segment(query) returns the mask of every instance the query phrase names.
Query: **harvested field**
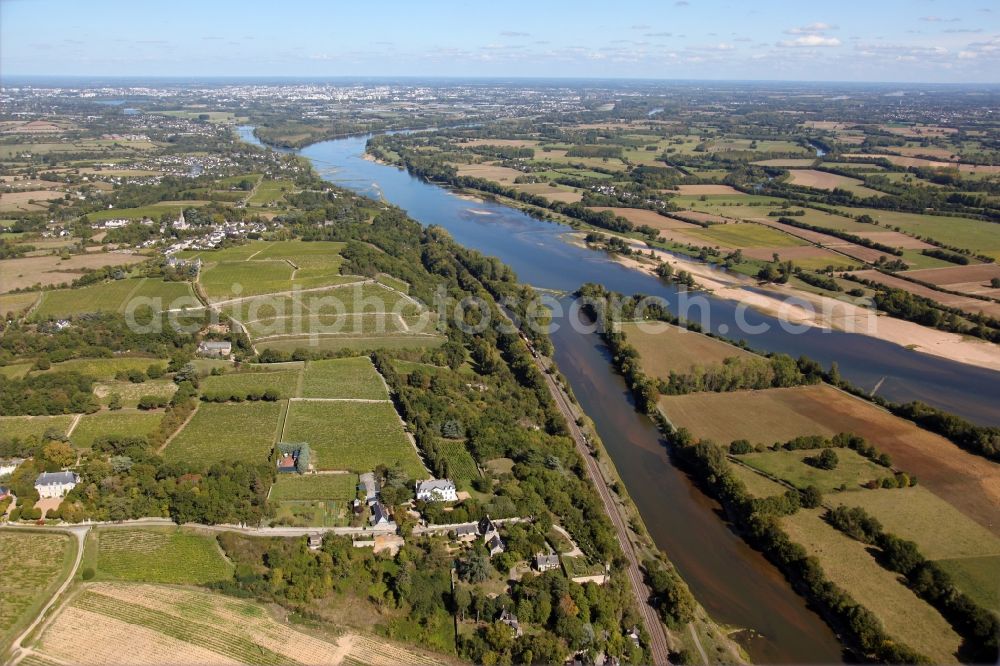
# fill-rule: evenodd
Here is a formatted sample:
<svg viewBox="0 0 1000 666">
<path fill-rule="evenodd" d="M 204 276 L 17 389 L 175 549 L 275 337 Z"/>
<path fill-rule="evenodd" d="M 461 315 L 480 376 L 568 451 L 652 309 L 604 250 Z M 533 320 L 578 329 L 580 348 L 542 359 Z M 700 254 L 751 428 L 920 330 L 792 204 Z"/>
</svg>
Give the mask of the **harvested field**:
<svg viewBox="0 0 1000 666">
<path fill-rule="evenodd" d="M 550 200 L 566 203 L 575 203 L 582 200 L 582 193 L 567 188 L 561 185 L 541 183 L 532 183 L 530 184 L 517 184 L 512 186 L 519 191 L 542 196 Z"/>
<path fill-rule="evenodd" d="M 1000 278 L 1000 265 L 994 263 L 926 269 L 906 272 L 906 276 L 952 290 L 973 294 L 987 295 L 996 298 L 1000 298 L 1000 289 L 990 287 L 990 281 L 995 278 Z"/>
<path fill-rule="evenodd" d="M 760 224 L 796 237 L 802 240 L 819 245 L 826 248 L 830 248 L 848 256 L 867 263 L 873 263 L 881 256 L 886 256 L 887 253 L 861 246 L 824 233 L 803 229 L 782 223 L 773 218 L 755 218 L 755 222 Z"/>
<path fill-rule="evenodd" d="M 650 376 L 667 379 L 671 372 L 682 373 L 688 372 L 696 365 L 706 366 L 720 363 L 727 358 L 734 357 L 746 358 L 755 356 L 749 352 L 719 340 L 703 335 L 663 322 L 622 323 L 621 329 L 625 334 L 628 342 L 639 351 L 642 370 Z"/>
<path fill-rule="evenodd" d="M 960 309 L 971 314 L 982 313 L 995 317 L 1000 317 L 1000 303 L 991 302 L 947 293 L 940 291 L 874 270 L 863 270 L 852 273 L 857 277 L 909 292 L 915 295 L 927 298 L 947 306 Z"/>
<path fill-rule="evenodd" d="M 422 654 L 396 646 L 382 639 L 344 633 L 335 643 L 316 638 L 276 619 L 265 605 L 218 594 L 168 586 L 121 583 L 92 583 L 86 585 L 43 632 L 36 649 L 43 656 L 69 663 L 122 663 L 122 645 L 128 645 L 128 662 L 136 664 L 184 663 L 189 664 L 267 664 L 290 663 L 317 664 L 378 664 L 387 663 L 432 664 L 438 662 Z"/>
<path fill-rule="evenodd" d="M 957 247 L 961 247 L 1000 260 L 1000 237 L 995 223 L 968 218 L 939 215 L 920 214 L 885 210 L 861 208 L 840 208 L 855 215 L 867 214 L 874 218 L 884 228 L 893 228 L 898 227 L 905 232 L 930 238 Z"/>
<path fill-rule="evenodd" d="M 46 201 L 60 199 L 65 196 L 65 192 L 53 190 L 35 190 L 31 191 L 8 192 L 0 193 L 0 212 L 31 212 L 47 209 Z"/>
<path fill-rule="evenodd" d="M 682 195 L 717 195 L 722 194 L 736 196 L 747 196 L 743 193 L 728 185 L 716 184 L 693 184 L 691 185 L 678 185 L 676 192 Z"/>
<path fill-rule="evenodd" d="M 873 612 L 882 622 L 888 634 L 928 657 L 935 663 L 956 663 L 956 655 L 961 639 L 941 615 L 898 580 L 898 575 L 882 567 L 867 550 L 865 545 L 841 533 L 820 518 L 821 509 L 802 509 L 793 515 L 781 518 L 780 523 L 791 539 L 805 548 L 809 554 L 817 558 L 827 577 L 833 582 L 843 588 L 859 603 Z"/>
<path fill-rule="evenodd" d="M 841 432 L 850 432 L 863 436 L 881 451 L 889 454 L 897 467 L 918 478 L 922 485 L 995 534 L 1000 535 L 1000 521 L 995 520 L 1000 508 L 1000 466 L 981 457 L 966 452 L 945 439 L 884 411 L 867 402 L 825 385 L 728 393 L 704 393 L 661 397 L 659 407 L 676 427 L 687 427 L 695 436 L 726 444 L 736 439 L 747 439 L 754 443 L 772 444 L 803 435 L 831 435 Z"/>
<path fill-rule="evenodd" d="M 456 164 L 458 175 L 475 177 L 509 185 L 513 184 L 514 180 L 519 177 L 526 175 L 522 172 L 511 168 L 490 164 Z"/>
<path fill-rule="evenodd" d="M 853 232 L 858 236 L 892 247 L 896 247 L 904 249 L 932 249 L 934 246 L 911 236 L 894 231 L 859 231 L 861 232 Z"/>
<path fill-rule="evenodd" d="M 4 294 L 0 295 L 0 316 L 6 317 L 9 312 L 17 316 L 28 310 L 40 297 L 42 293 L 36 292 L 21 292 L 23 293 Z"/>
<path fill-rule="evenodd" d="M 68 284 L 82 276 L 85 269 L 97 269 L 107 266 L 126 266 L 144 261 L 148 258 L 140 255 L 111 252 L 105 252 L 74 255 L 64 261 L 55 255 L 28 257 L 0 261 L 0 290 L 5 291 L 28 287 L 38 284 L 43 286 Z"/>
<path fill-rule="evenodd" d="M 789 172 L 789 182 L 794 185 L 826 190 L 843 189 L 862 197 L 875 196 L 883 196 L 880 192 L 864 187 L 863 181 L 827 172 L 810 169 L 794 169 Z"/>
<path fill-rule="evenodd" d="M 678 217 L 697 223 L 720 224 L 724 224 L 730 222 L 732 218 L 705 212 L 689 210 L 683 210 L 673 213 Z"/>
</svg>

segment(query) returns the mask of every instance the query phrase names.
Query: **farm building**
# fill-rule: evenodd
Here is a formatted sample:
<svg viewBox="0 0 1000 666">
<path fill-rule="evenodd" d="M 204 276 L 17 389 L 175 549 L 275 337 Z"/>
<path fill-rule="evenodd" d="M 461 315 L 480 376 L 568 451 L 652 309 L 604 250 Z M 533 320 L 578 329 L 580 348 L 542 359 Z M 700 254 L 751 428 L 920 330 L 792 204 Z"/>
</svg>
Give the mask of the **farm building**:
<svg viewBox="0 0 1000 666">
<path fill-rule="evenodd" d="M 232 343 L 227 341 L 204 341 L 199 344 L 198 353 L 203 356 L 216 357 L 222 358 L 227 357 L 232 353 Z"/>
<path fill-rule="evenodd" d="M 79 478 L 74 472 L 60 472 L 52 473 L 44 472 L 37 477 L 34 485 L 41 498 L 60 498 L 73 489 L 77 485 Z"/>
<path fill-rule="evenodd" d="M 13 458 L 11 459 L 6 459 L 0 460 L 0 477 L 11 474 L 25 461 L 20 458 Z"/>
<path fill-rule="evenodd" d="M 454 482 L 449 479 L 433 479 L 429 480 L 416 482 L 416 499 L 419 500 L 433 502 L 445 502 L 457 500 L 457 490 Z"/>
<path fill-rule="evenodd" d="M 558 555 L 551 553 L 539 553 L 535 555 L 535 564 L 536 568 L 539 572 L 543 572 L 558 569 L 560 565 Z"/>
<path fill-rule="evenodd" d="M 277 459 L 277 472 L 292 473 L 297 472 L 297 456 L 293 453 L 285 453 Z"/>
</svg>

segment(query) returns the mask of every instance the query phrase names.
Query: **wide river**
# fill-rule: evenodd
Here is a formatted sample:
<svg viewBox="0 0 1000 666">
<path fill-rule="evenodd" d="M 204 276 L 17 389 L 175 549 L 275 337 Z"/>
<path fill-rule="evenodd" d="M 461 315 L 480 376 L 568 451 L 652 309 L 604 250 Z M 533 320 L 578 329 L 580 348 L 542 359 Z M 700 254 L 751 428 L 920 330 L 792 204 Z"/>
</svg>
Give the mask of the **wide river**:
<svg viewBox="0 0 1000 666">
<path fill-rule="evenodd" d="M 611 368 L 607 349 L 597 336 L 564 324 L 552 333 L 556 361 L 601 436 L 657 545 L 663 549 L 713 618 L 722 623 L 751 629 L 757 635 L 744 643 L 756 663 L 830 663 L 843 659 L 834 634 L 760 554 L 747 547 L 719 516 L 720 506 L 706 497 L 671 463 L 656 429 L 647 418 L 635 412 L 624 382 Z M 600 282 L 613 291 L 661 296 L 674 305 L 678 300 L 677 290 L 653 277 L 619 265 L 605 255 L 566 242 L 564 226 L 540 221 L 502 204 L 468 201 L 448 190 L 416 179 L 402 170 L 363 159 L 367 137 L 352 137 L 314 144 L 300 151 L 324 178 L 343 187 L 396 204 L 421 223 L 443 226 L 462 245 L 496 256 L 512 267 L 522 281 L 542 288 L 571 292 L 586 282 Z M 1000 374 L 917 353 L 867 336 L 811 328 L 797 334 L 785 330 L 775 318 L 751 311 L 744 320 L 751 325 L 767 325 L 767 332 L 737 335 L 746 338 L 754 348 L 812 357 L 827 366 L 836 360 L 843 376 L 858 385 L 871 388 L 881 381 L 880 394 L 897 401 L 919 399 L 982 423 L 1000 424 Z M 736 303 L 708 296 L 711 326 L 714 331 L 739 331 Z M 250 128 L 239 128 L 243 138 L 259 145 Z"/>
</svg>

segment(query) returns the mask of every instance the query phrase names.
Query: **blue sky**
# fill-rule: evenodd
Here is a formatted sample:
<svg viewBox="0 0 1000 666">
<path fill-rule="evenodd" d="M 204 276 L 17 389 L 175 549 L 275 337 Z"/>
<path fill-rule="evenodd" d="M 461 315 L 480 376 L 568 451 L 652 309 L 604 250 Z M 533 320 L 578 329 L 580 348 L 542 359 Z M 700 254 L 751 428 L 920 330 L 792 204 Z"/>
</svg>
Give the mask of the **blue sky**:
<svg viewBox="0 0 1000 666">
<path fill-rule="evenodd" d="M 504 76 L 699 79 L 759 79 L 924 82 L 1000 82 L 1000 4 L 995 0 L 842 0 L 838 2 L 673 0 L 634 1 L 547 0 L 488 2 L 449 0 L 378 1 L 224 0 L 0 0 L 0 76 L 41 74 L 120 76 Z"/>
</svg>

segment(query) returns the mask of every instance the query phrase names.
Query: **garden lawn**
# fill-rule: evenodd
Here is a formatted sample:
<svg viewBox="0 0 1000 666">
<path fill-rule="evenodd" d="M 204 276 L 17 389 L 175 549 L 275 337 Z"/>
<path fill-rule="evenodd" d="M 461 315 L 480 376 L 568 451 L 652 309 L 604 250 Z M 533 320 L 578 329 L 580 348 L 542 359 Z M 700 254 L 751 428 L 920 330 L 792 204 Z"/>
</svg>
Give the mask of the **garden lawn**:
<svg viewBox="0 0 1000 666">
<path fill-rule="evenodd" d="M 224 557 L 213 536 L 181 528 L 160 528 L 126 529 L 111 528 L 98 530 L 95 535 L 98 541 L 96 574 L 99 579 L 178 584 L 192 584 L 201 585 L 231 578 L 233 567 Z"/>
<path fill-rule="evenodd" d="M 202 403 L 191 420 L 184 428 L 164 449 L 163 454 L 168 461 L 192 461 L 204 464 L 237 460 L 259 463 L 268 460 L 278 434 L 283 402 L 247 402 L 243 403 Z"/>
<path fill-rule="evenodd" d="M 308 362 L 304 375 L 302 398 L 345 398 L 383 400 L 389 399 L 384 383 L 368 356 L 361 357 L 314 361 Z"/>
<path fill-rule="evenodd" d="M 403 429 L 392 403 L 320 402 L 291 402 L 283 441 L 309 443 L 313 453 L 314 463 L 320 470 L 348 470 L 358 472 L 372 471 L 379 464 L 391 466 L 399 462 L 411 478 L 425 478 L 427 473 Z"/>
<path fill-rule="evenodd" d="M 74 447 L 81 448 L 90 448 L 95 440 L 106 435 L 126 437 L 148 437 L 156 431 L 163 417 L 161 412 L 121 411 L 104 411 L 93 414 L 83 415 L 73 432 L 70 439 Z"/>
</svg>

